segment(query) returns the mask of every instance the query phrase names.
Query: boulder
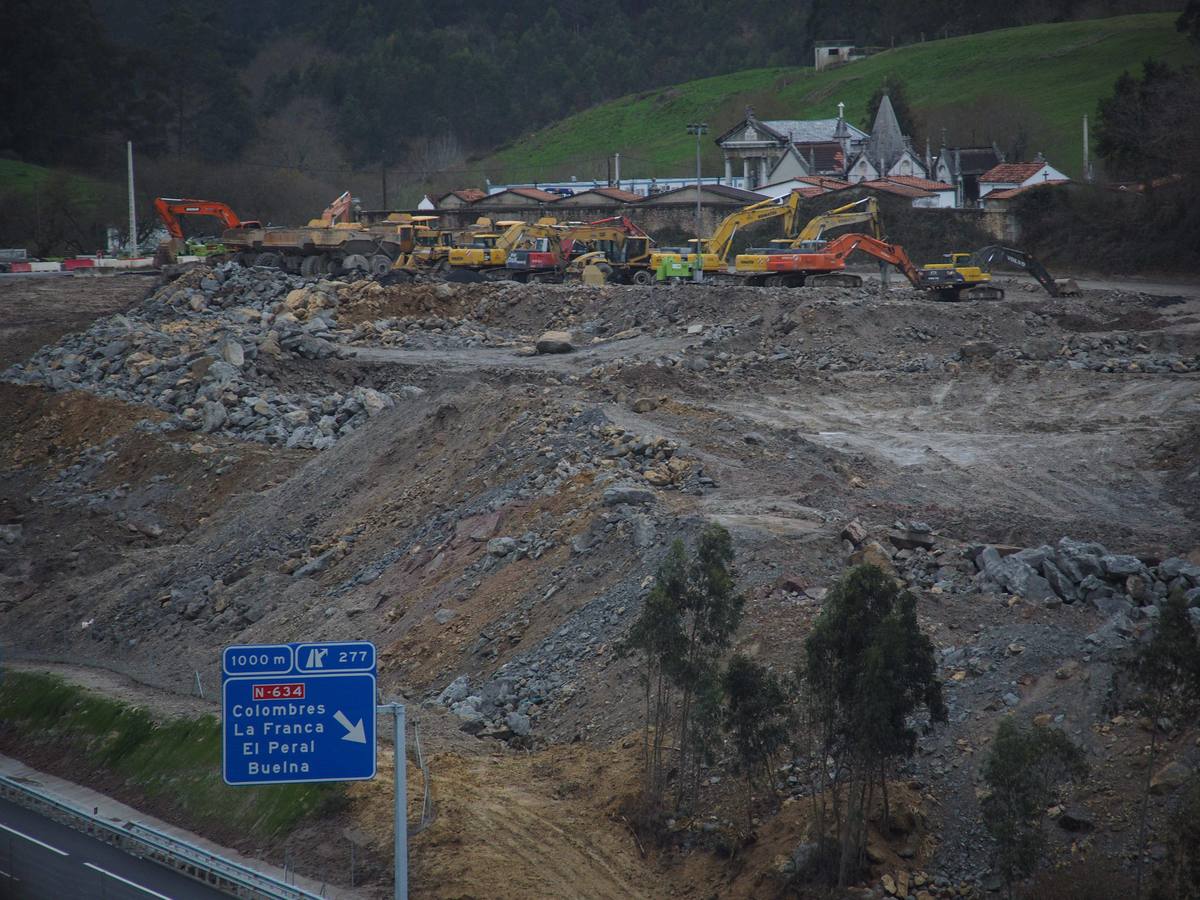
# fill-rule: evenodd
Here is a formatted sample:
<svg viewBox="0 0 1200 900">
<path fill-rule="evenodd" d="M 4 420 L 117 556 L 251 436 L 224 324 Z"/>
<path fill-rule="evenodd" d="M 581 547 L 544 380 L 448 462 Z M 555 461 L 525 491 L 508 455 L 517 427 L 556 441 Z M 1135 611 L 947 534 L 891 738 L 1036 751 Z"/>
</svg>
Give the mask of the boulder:
<svg viewBox="0 0 1200 900">
<path fill-rule="evenodd" d="M 1163 561 L 1158 567 L 1159 577 L 1166 581 L 1170 581 L 1178 577 L 1183 577 L 1195 585 L 1200 585 L 1200 566 L 1177 557 L 1173 557 Z"/>
<path fill-rule="evenodd" d="M 989 558 L 983 571 L 988 578 L 1009 592 L 1020 596 L 1032 602 L 1039 602 L 1057 596 L 1046 579 L 1036 573 L 1031 566 L 1014 555 L 998 559 Z"/>
<path fill-rule="evenodd" d="M 1042 566 L 1042 574 L 1052 589 L 1064 602 L 1071 603 L 1077 601 L 1080 595 L 1077 587 L 1051 560 L 1046 560 Z"/>
<path fill-rule="evenodd" d="M 654 501 L 655 495 L 653 491 L 632 485 L 614 485 L 604 491 L 602 497 L 604 505 L 609 506 L 624 504 L 647 504 Z"/>
<path fill-rule="evenodd" d="M 543 354 L 551 354 L 568 353 L 574 351 L 573 337 L 569 332 L 561 331 L 546 331 L 538 339 L 535 346 L 538 353 Z"/>
<path fill-rule="evenodd" d="M 370 388 L 364 388 L 359 399 L 370 417 L 374 417 L 395 406 L 395 402 L 389 395 Z"/>
<path fill-rule="evenodd" d="M 225 424 L 227 417 L 226 409 L 221 403 L 213 401 L 206 401 L 203 406 L 201 413 L 201 431 L 205 433 L 212 433 L 218 430 Z"/>
<path fill-rule="evenodd" d="M 851 566 L 864 565 L 872 565 L 880 569 L 887 574 L 894 577 L 897 573 L 891 557 L 885 547 L 877 541 L 872 540 L 867 542 L 860 548 L 850 555 L 849 562 Z"/>
<path fill-rule="evenodd" d="M 633 411 L 639 413 L 643 413 L 655 410 L 658 405 L 657 401 L 649 397 L 640 397 L 635 399 L 631 405 Z"/>
<path fill-rule="evenodd" d="M 840 537 L 858 546 L 864 543 L 869 535 L 867 528 L 855 518 L 845 525 L 840 533 Z"/>
<path fill-rule="evenodd" d="M 902 550 L 925 549 L 931 549 L 934 545 L 934 538 L 927 532 L 910 530 L 894 530 L 889 532 L 887 536 L 888 541 L 895 547 Z"/>
<path fill-rule="evenodd" d="M 1145 568 L 1142 562 L 1136 557 L 1128 555 L 1110 554 L 1101 557 L 1099 562 L 1102 570 L 1105 575 L 1116 578 L 1124 578 L 1128 576 L 1142 574 Z"/>
<path fill-rule="evenodd" d="M 442 705 L 447 706 L 452 706 L 466 699 L 469 694 L 469 681 L 468 676 L 462 675 L 453 680 L 437 697 L 437 702 Z"/>
<path fill-rule="evenodd" d="M 230 365 L 240 369 L 244 365 L 245 359 L 245 354 L 242 345 L 237 341 L 232 339 L 228 339 L 222 342 L 219 349 L 223 360 Z"/>
<path fill-rule="evenodd" d="M 488 540 L 487 545 L 487 551 L 491 556 L 500 557 L 506 556 L 517 550 L 518 543 L 513 537 L 498 537 Z"/>
<path fill-rule="evenodd" d="M 1191 777 L 1192 771 L 1190 767 L 1181 761 L 1177 760 L 1165 765 L 1156 772 L 1151 779 L 1150 790 L 1152 794 L 1159 795 L 1169 793 L 1185 783 Z"/>
<path fill-rule="evenodd" d="M 531 730 L 531 724 L 529 716 L 518 712 L 509 712 L 505 719 L 505 723 L 510 731 L 516 736 L 521 737 L 528 736 Z"/>
<path fill-rule="evenodd" d="M 1056 821 L 1058 826 L 1066 831 L 1073 833 L 1086 833 L 1092 831 L 1095 827 L 1095 817 L 1085 807 L 1074 805 L 1065 808 Z"/>
</svg>

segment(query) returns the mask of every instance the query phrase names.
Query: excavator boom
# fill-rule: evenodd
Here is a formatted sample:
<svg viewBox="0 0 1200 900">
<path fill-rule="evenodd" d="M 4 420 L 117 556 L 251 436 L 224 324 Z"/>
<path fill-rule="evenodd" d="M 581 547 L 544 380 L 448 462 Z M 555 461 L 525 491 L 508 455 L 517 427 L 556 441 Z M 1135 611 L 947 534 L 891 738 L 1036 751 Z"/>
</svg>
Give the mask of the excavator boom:
<svg viewBox="0 0 1200 900">
<path fill-rule="evenodd" d="M 221 221 L 225 229 L 250 228 L 262 227 L 258 221 L 241 221 L 231 208 L 223 202 L 190 199 L 160 198 L 154 200 L 155 208 L 172 238 L 181 241 L 184 237 L 179 215 L 199 215 L 216 217 Z"/>
<path fill-rule="evenodd" d="M 996 262 L 1005 262 L 1030 273 L 1052 297 L 1060 297 L 1061 289 L 1057 282 L 1037 259 L 1023 251 L 999 245 L 992 245 L 982 248 L 971 255 L 970 263 L 986 271 Z"/>
<path fill-rule="evenodd" d="M 735 235 L 739 229 L 758 222 L 777 217 L 784 217 L 784 233 L 791 234 L 799 206 L 800 195 L 794 191 L 786 198 L 771 198 L 748 206 L 729 215 L 720 223 L 708 241 L 708 250 L 716 255 L 723 266 L 727 258 Z"/>
<path fill-rule="evenodd" d="M 870 197 L 833 209 L 810 220 L 797 234 L 791 245 L 795 248 L 808 241 L 819 240 L 826 230 L 837 227 L 867 222 L 871 224 L 871 231 L 874 237 L 881 238 L 882 234 L 878 203 L 875 197 Z"/>
</svg>

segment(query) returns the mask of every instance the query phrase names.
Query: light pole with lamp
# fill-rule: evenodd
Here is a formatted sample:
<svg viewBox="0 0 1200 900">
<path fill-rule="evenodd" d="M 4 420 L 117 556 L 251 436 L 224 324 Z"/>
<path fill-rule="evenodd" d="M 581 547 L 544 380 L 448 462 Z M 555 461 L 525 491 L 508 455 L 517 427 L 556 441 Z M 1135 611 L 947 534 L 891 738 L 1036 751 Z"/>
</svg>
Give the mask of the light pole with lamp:
<svg viewBox="0 0 1200 900">
<path fill-rule="evenodd" d="M 700 137 L 708 131 L 707 123 L 689 123 L 687 129 L 689 134 L 695 135 L 696 141 L 696 220 L 695 224 L 696 232 L 695 264 L 693 268 L 693 279 L 697 284 L 703 280 L 702 265 L 702 245 L 701 204 L 701 172 Z"/>
</svg>

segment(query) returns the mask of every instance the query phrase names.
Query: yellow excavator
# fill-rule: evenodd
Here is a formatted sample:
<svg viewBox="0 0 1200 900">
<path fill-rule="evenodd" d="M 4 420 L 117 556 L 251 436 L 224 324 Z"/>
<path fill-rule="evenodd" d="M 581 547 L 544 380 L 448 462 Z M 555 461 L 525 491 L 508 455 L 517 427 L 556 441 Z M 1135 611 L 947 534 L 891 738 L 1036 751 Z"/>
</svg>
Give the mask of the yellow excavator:
<svg viewBox="0 0 1200 900">
<path fill-rule="evenodd" d="M 500 221 L 496 226 L 508 226 L 502 233 L 486 232 L 472 234 L 460 245 L 450 249 L 448 259 L 451 269 L 480 272 L 505 268 L 509 253 L 524 241 L 537 237 L 554 237 L 559 229 L 554 217 L 542 217 L 534 225 L 521 221 Z"/>
<path fill-rule="evenodd" d="M 826 231 L 834 228 L 861 223 L 870 223 L 872 237 L 882 238 L 882 227 L 877 199 L 872 196 L 830 210 L 812 218 L 794 235 L 771 241 L 767 248 L 753 248 L 735 257 L 735 272 L 740 276 L 749 278 L 752 284 L 769 271 L 768 261 L 771 256 L 783 253 L 810 252 L 818 247 Z"/>
<path fill-rule="evenodd" d="M 711 236 L 704 240 L 700 255 L 700 263 L 705 272 L 724 272 L 734 237 L 738 230 L 752 224 L 778 217 L 784 217 L 784 234 L 793 233 L 801 195 L 794 192 L 784 198 L 770 198 L 745 207 L 734 212 L 721 221 Z M 678 267 L 681 263 L 693 268 L 697 263 L 696 251 L 694 247 L 662 248 L 651 255 L 650 270 L 657 271 L 664 264 Z"/>
</svg>

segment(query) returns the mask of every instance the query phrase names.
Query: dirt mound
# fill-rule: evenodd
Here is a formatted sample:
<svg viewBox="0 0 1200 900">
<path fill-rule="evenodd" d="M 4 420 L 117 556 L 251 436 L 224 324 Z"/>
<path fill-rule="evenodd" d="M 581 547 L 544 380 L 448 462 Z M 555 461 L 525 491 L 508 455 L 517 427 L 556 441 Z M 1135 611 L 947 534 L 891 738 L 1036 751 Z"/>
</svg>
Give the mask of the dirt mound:
<svg viewBox="0 0 1200 900">
<path fill-rule="evenodd" d="M 737 834 L 742 788 L 727 758 L 713 767 L 714 832 L 682 826 L 673 849 L 640 848 L 614 805 L 635 781 L 636 751 L 622 742 L 641 722 L 637 666 L 616 654 L 667 546 L 715 520 L 731 530 L 747 612 L 737 649 L 788 671 L 830 584 L 849 561 L 870 551 L 919 594 L 919 615 L 941 654 L 952 725 L 921 737 L 921 752 L 904 777 L 942 842 L 929 858 L 928 829 L 905 836 L 914 861 L 949 880 L 982 879 L 987 855 L 973 796 L 980 749 L 1006 709 L 1059 716 L 1081 734 L 1103 724 L 1103 686 L 1117 655 L 1145 628 L 1168 573 L 1149 564 L 1140 580 L 1106 579 L 1096 599 L 1011 594 L 977 570 L 972 544 L 1054 545 L 1064 534 L 1156 560 L 1188 555 L 1200 530 L 1200 511 L 1187 487 L 1193 477 L 1200 300 L 1164 306 L 1128 293 L 1090 292 L 1076 299 L 937 304 L 910 291 L 664 287 L 332 283 L 235 270 L 193 273 L 136 310 L 45 349 L 14 371 L 27 384 L 0 386 L 0 412 L 17 425 L 0 438 L 6 477 L 0 492 L 0 610 L 21 651 L 109 667 L 154 685 L 216 684 L 218 649 L 232 643 L 368 638 L 381 648 L 380 690 L 427 707 L 439 819 L 414 841 L 414 875 L 446 896 L 661 896 L 672 892 L 757 897 L 776 889 L 777 862 L 805 839 L 803 785 L 779 775 L 780 811 L 760 803 L 757 845 L 741 844 L 733 864 L 718 856 L 717 840 Z M 350 810 L 385 848 L 390 799 L 385 784 L 356 786 Z M 571 353 L 537 354 L 535 339 L 546 328 L 570 331 Z M 1094 841 L 1120 859 L 1125 839 L 1116 825 Z M 841 537 L 852 518 L 869 534 L 865 545 Z M 1083 334 L 1083 321 L 1113 326 Z M 887 849 L 880 867 L 902 865 Z"/>
</svg>

